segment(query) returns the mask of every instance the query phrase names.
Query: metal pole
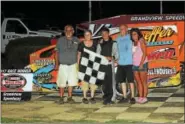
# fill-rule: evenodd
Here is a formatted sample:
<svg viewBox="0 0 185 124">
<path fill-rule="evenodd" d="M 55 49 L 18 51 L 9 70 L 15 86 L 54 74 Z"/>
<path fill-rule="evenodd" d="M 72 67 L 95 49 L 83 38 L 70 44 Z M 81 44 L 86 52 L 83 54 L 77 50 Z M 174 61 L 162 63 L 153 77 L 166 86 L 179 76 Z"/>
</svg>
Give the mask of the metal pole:
<svg viewBox="0 0 185 124">
<path fill-rule="evenodd" d="M 160 0 L 160 14 L 163 14 L 163 9 L 162 0 Z"/>
<path fill-rule="evenodd" d="M 91 4 L 91 0 L 89 0 L 89 23 L 91 23 L 91 22 L 92 12 L 91 14 L 92 10 L 91 12 L 92 5 Z"/>
<path fill-rule="evenodd" d="M 102 18 L 102 10 L 101 5 L 101 1 L 99 1 L 99 8 L 100 14 L 100 18 Z"/>
</svg>

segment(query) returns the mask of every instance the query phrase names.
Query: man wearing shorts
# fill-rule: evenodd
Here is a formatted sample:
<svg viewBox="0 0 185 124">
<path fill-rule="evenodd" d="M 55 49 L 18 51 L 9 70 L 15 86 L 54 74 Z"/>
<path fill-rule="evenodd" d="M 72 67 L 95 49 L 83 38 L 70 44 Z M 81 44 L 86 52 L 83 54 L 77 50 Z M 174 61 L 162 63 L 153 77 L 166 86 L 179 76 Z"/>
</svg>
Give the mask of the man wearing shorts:
<svg viewBox="0 0 185 124">
<path fill-rule="evenodd" d="M 135 102 L 134 95 L 134 79 L 132 67 L 133 62 L 132 57 L 132 42 L 130 38 L 130 36 L 127 32 L 128 28 L 127 25 L 122 24 L 121 26 L 120 24 L 120 34 L 116 40 L 118 45 L 119 58 L 118 62 L 118 66 L 117 70 L 116 79 L 117 83 L 121 83 L 123 94 L 123 98 L 118 102 L 121 103 L 128 101 L 127 95 L 126 92 L 127 90 L 126 83 L 127 81 L 130 85 L 131 93 L 131 97 L 129 101 L 132 104 L 136 103 Z"/>
<path fill-rule="evenodd" d="M 73 103 L 74 101 L 72 98 L 72 91 L 74 86 L 77 86 L 78 82 L 78 78 L 77 76 L 78 72 L 77 67 L 77 50 L 79 42 L 78 38 L 73 36 L 74 32 L 74 30 L 72 26 L 70 25 L 66 25 L 64 29 L 66 35 L 60 38 L 59 39 L 56 46 L 58 59 L 59 59 L 59 68 L 57 80 L 57 84 L 59 88 L 59 90 L 60 98 L 58 102 L 59 104 L 63 104 L 64 102 L 64 97 L 63 99 L 64 94 L 64 90 L 68 85 L 68 95 L 67 102 L 69 103 Z"/>
</svg>

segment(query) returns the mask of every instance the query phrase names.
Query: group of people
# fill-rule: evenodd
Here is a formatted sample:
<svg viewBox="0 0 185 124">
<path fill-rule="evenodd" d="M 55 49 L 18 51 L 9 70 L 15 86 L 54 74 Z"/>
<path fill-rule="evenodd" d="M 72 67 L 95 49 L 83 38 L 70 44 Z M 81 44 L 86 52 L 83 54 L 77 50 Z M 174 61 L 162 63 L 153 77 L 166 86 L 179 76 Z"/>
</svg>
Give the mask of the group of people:
<svg viewBox="0 0 185 124">
<path fill-rule="evenodd" d="M 93 41 L 92 32 L 88 30 L 84 32 L 84 41 L 81 43 L 77 37 L 73 36 L 74 32 L 74 28 L 70 25 L 66 25 L 64 29 L 66 35 L 62 37 L 58 40 L 56 47 L 57 54 L 59 62 L 59 68 L 57 80 L 57 84 L 59 88 L 60 99 L 57 102 L 63 105 L 64 101 L 64 90 L 68 85 L 68 94 L 67 103 L 73 103 L 75 102 L 72 96 L 73 87 L 78 85 L 78 72 L 81 68 L 80 63 L 82 57 L 84 53 L 84 48 L 106 57 L 109 62 L 110 63 L 102 68 L 105 73 L 106 71 L 105 78 L 103 81 L 102 87 L 103 93 L 103 105 L 112 104 L 116 103 L 112 100 L 113 94 L 113 70 L 112 66 L 117 66 L 117 70 L 115 78 L 116 83 L 121 83 L 122 90 L 123 94 L 122 93 L 122 98 L 118 103 L 123 103 L 128 102 L 131 104 L 140 103 L 140 104 L 148 102 L 147 96 L 148 92 L 147 81 L 147 70 L 148 62 L 146 52 L 146 43 L 144 39 L 142 34 L 138 28 L 132 28 L 128 33 L 128 28 L 126 24 L 119 25 L 120 33 L 114 42 L 109 35 L 109 29 L 104 27 L 101 31 L 102 39 L 98 43 Z M 95 92 L 98 87 L 96 84 L 92 84 L 86 81 L 82 81 L 81 88 L 83 92 L 83 97 L 82 102 L 86 104 L 91 103 L 93 104 L 96 103 Z M 129 83 L 131 92 L 130 98 L 127 98 L 127 83 Z M 137 87 L 139 97 L 135 98 L 135 87 Z M 90 88 L 91 94 L 91 98 L 87 99 L 87 93 Z"/>
</svg>

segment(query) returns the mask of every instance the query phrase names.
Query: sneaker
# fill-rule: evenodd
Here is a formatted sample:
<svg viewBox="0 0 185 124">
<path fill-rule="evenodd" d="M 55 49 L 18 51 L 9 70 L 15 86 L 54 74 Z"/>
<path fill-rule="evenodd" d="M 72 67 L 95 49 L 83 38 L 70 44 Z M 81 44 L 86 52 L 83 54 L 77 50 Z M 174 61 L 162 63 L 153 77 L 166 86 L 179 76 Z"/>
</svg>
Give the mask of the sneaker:
<svg viewBox="0 0 185 124">
<path fill-rule="evenodd" d="M 142 103 L 147 103 L 148 101 L 148 100 L 145 96 L 142 100 Z"/>
<path fill-rule="evenodd" d="M 76 102 L 71 98 L 73 97 L 68 97 L 67 99 L 67 103 L 70 103 L 71 104 Z"/>
<path fill-rule="evenodd" d="M 131 103 L 129 104 L 135 104 L 136 102 L 135 98 L 131 98 L 129 102 Z"/>
<path fill-rule="evenodd" d="M 104 105 L 108 105 L 110 103 L 106 100 L 104 100 L 103 103 Z"/>
<path fill-rule="evenodd" d="M 112 105 L 116 103 L 114 101 L 110 101 L 112 102 L 110 102 L 108 103 Z"/>
<path fill-rule="evenodd" d="M 84 104 L 88 104 L 89 103 L 88 99 L 84 98 L 83 97 L 82 101 Z"/>
<path fill-rule="evenodd" d="M 142 99 L 142 97 L 137 97 L 136 100 L 137 103 L 141 103 Z"/>
<path fill-rule="evenodd" d="M 95 104 L 96 102 L 97 101 L 93 98 L 91 98 L 90 101 L 91 104 Z"/>
<path fill-rule="evenodd" d="M 62 104 L 64 104 L 64 98 L 62 96 L 59 100 L 55 101 L 55 103 Z"/>
<path fill-rule="evenodd" d="M 128 99 L 123 97 L 120 101 L 117 102 L 119 103 L 124 103 L 128 102 Z"/>
<path fill-rule="evenodd" d="M 136 101 L 137 103 L 142 104 L 143 102 L 143 97 L 138 97 L 138 99 Z"/>
</svg>

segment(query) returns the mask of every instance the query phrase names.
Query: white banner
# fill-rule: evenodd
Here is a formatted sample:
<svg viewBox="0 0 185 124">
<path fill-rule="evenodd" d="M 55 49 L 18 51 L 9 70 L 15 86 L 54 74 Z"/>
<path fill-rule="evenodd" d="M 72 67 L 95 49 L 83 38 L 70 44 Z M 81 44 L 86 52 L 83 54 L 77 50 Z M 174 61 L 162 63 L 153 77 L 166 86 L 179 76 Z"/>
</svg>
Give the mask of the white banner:
<svg viewBox="0 0 185 124">
<path fill-rule="evenodd" d="M 32 85 L 33 77 L 33 73 L 27 69 L 21 69 L 21 72 L 20 69 L 16 69 L 15 71 L 15 68 L 13 72 L 12 68 L 10 72 L 10 69 L 6 69 L 8 70 L 2 70 L 1 75 L 1 92 L 32 92 Z"/>
</svg>

